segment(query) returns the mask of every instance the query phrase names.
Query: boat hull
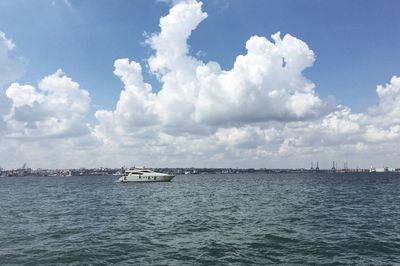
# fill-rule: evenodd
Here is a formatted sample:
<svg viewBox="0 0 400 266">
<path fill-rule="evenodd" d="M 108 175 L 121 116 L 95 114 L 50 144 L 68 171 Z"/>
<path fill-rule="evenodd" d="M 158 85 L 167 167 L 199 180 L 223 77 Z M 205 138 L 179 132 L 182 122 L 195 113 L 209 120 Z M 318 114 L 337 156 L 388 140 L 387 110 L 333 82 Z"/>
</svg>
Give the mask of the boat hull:
<svg viewBox="0 0 400 266">
<path fill-rule="evenodd" d="M 118 180 L 118 181 L 123 183 L 134 182 L 169 182 L 175 177 L 172 175 L 163 175 L 145 176 L 138 176 L 135 175 L 131 176 L 121 176 Z"/>
</svg>

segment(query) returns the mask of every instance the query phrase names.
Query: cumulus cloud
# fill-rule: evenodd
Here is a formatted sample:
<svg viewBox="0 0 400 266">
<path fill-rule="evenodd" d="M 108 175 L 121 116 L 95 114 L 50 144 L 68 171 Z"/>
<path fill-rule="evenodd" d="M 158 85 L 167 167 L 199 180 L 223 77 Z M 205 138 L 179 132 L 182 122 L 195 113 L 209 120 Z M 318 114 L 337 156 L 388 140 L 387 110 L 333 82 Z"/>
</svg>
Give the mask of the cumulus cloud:
<svg viewBox="0 0 400 266">
<path fill-rule="evenodd" d="M 378 85 L 376 91 L 379 98 L 379 104 L 370 108 L 369 112 L 372 118 L 378 117 L 376 122 L 386 125 L 393 123 L 400 124 L 400 77 L 393 76 L 390 81 L 390 82 L 385 85 Z M 385 120 L 381 120 L 382 117 Z"/>
<path fill-rule="evenodd" d="M 275 128 L 265 129 L 258 126 L 253 126 L 248 125 L 239 128 L 235 127 L 231 128 L 219 128 L 215 134 L 216 139 L 215 144 L 221 144 L 227 146 L 242 148 L 255 148 L 260 146 L 264 146 L 269 143 L 274 141 L 279 138 L 278 132 Z"/>
<path fill-rule="evenodd" d="M 85 118 L 89 112 L 90 100 L 89 93 L 60 70 L 42 79 L 37 87 L 16 83 L 9 85 L 6 94 L 10 104 L 3 123 L 5 137 L 0 140 L 0 152 L 11 148 L 15 158 L 22 152 L 29 158 L 43 158 L 50 161 L 60 156 L 58 151 L 69 150 L 64 156 L 65 167 L 103 164 L 114 166 L 137 164 L 159 166 L 258 167 L 304 167 L 310 160 L 331 161 L 341 159 L 365 165 L 370 163 L 371 154 L 375 155 L 374 162 L 393 163 L 398 156 L 400 145 L 400 78 L 395 76 L 387 84 L 377 86 L 378 104 L 361 113 L 354 113 L 349 107 L 333 104 L 320 97 L 313 82 L 306 78 L 302 72 L 314 64 L 315 55 L 305 42 L 289 34 L 274 33 L 271 37 L 251 36 L 245 43 L 246 53 L 237 56 L 231 69 L 224 69 L 215 61 L 204 62 L 190 53 L 189 39 L 191 34 L 208 16 L 202 9 L 202 3 L 194 0 L 169 1 L 172 6 L 168 14 L 160 19 L 160 31 L 148 37 L 145 41 L 153 52 L 146 62 L 146 66 L 127 58 L 118 59 L 114 63 L 114 73 L 121 81 L 123 88 L 114 110 L 97 110 L 95 114 L 96 122 L 87 126 Z M 161 87 L 155 89 L 143 79 L 143 69 L 147 69 L 159 79 Z M 10 58 L 8 53 L 15 45 L 3 36 L 3 51 L 7 51 L 5 58 Z M 74 159 L 78 157 L 87 159 L 86 165 L 77 165 Z"/>
<path fill-rule="evenodd" d="M 377 106 L 371 107 L 368 111 L 367 123 L 366 130 L 364 134 L 365 140 L 368 142 L 391 142 L 400 139 L 400 77 L 393 76 L 388 84 L 384 85 L 378 85 L 376 91 L 379 98 L 379 102 Z"/>
<path fill-rule="evenodd" d="M 131 62 L 127 59 L 120 59 L 115 61 L 114 68 L 115 66 L 114 74 L 118 76 L 125 85 L 125 89 L 121 92 L 120 99 L 117 104 L 115 111 L 100 110 L 95 113 L 95 117 L 102 122 L 95 127 L 95 135 L 104 142 L 109 144 L 116 140 L 122 141 L 126 144 L 135 142 L 132 138 L 132 132 L 140 136 L 141 127 L 148 127 L 157 123 L 157 119 L 154 106 L 152 107 L 154 95 L 150 84 L 144 83 L 142 75 L 142 69 L 139 63 Z M 147 138 L 150 136 L 146 134 Z"/>
<path fill-rule="evenodd" d="M 302 75 L 302 71 L 314 63 L 314 54 L 304 42 L 288 34 L 281 38 L 279 33 L 272 35 L 273 43 L 263 37 L 253 36 L 246 43 L 247 54 L 237 56 L 233 69 L 223 72 L 216 63 L 212 62 L 197 68 L 197 79 L 199 83 L 199 94 L 196 100 L 194 116 L 196 121 L 214 124 L 222 124 L 232 122 L 258 122 L 274 120 L 280 121 L 301 120 L 321 115 L 328 106 L 314 93 L 314 85 Z"/>
<path fill-rule="evenodd" d="M 79 165 L 76 158 L 86 158 L 80 165 L 85 166 L 95 162 L 99 163 L 95 155 L 99 152 L 96 139 L 91 133 L 90 128 L 85 122 L 90 106 L 90 100 L 89 93 L 81 88 L 79 84 L 67 76 L 60 70 L 42 79 L 37 87 L 27 84 L 11 83 L 20 77 L 25 67 L 25 61 L 22 57 L 13 55 L 13 51 L 16 46 L 12 40 L 7 38 L 4 33 L 0 31 L 0 150 L 2 166 L 17 167 L 25 161 L 32 166 L 40 167 L 69 167 L 73 165 Z"/>
<path fill-rule="evenodd" d="M 253 36 L 246 43 L 247 54 L 237 56 L 233 69 L 223 70 L 217 62 L 203 62 L 189 54 L 188 37 L 208 15 L 202 11 L 202 2 L 188 0 L 178 2 L 170 9 L 169 14 L 160 19 L 160 32 L 149 37 L 146 42 L 155 52 L 148 60 L 149 69 L 161 80 L 162 88 L 158 93 L 153 92 L 151 86 L 143 82 L 142 69 L 139 63 L 125 59 L 120 59 L 115 62 L 115 74 L 121 79 L 125 86 L 114 111 L 100 110 L 96 114 L 99 124 L 96 128 L 97 135 L 106 139 L 116 132 L 110 132 L 110 125 L 113 124 L 111 131 L 128 132 L 135 126 L 158 125 L 171 134 L 215 132 L 221 126 L 226 127 L 258 122 L 307 120 L 322 115 L 332 108 L 315 93 L 315 86 L 301 73 L 308 67 L 312 66 L 315 60 L 314 52 L 304 42 L 288 34 L 281 37 L 279 33 L 273 35 L 271 41 L 264 37 Z"/>
<path fill-rule="evenodd" d="M 64 74 L 61 69 L 42 79 L 39 83 L 38 88 L 28 85 L 22 85 L 18 83 L 11 84 L 6 91 L 7 96 L 12 102 L 11 112 L 4 116 L 7 127 L 7 137 L 20 138 L 36 138 L 70 136 L 81 135 L 88 132 L 88 127 L 83 123 L 83 119 L 89 111 L 90 103 L 89 93 L 85 90 L 81 89 L 79 85 Z"/>
<path fill-rule="evenodd" d="M 183 164 L 193 161 L 201 161 L 211 166 L 215 162 L 243 163 L 272 161 L 276 163 L 284 157 L 288 160 L 308 159 L 315 155 L 324 157 L 355 154 L 368 151 L 379 152 L 376 144 L 385 141 L 396 142 L 399 138 L 399 78 L 393 77 L 390 83 L 376 88 L 380 103 L 364 113 L 353 113 L 349 106 L 336 106 L 320 98 L 313 83 L 304 76 L 303 71 L 314 65 L 315 55 L 305 42 L 289 34 L 274 33 L 270 39 L 260 36 L 251 36 L 245 45 L 247 53 L 237 56 L 232 69 L 224 70 L 216 61 L 204 62 L 190 54 L 188 40 L 191 34 L 208 15 L 202 11 L 202 3 L 194 0 L 175 1 L 168 14 L 160 19 L 160 32 L 149 36 L 146 42 L 154 52 L 147 60 L 149 71 L 156 75 L 162 85 L 160 90 L 155 90 L 143 80 L 141 64 L 125 58 L 116 60 L 114 74 L 120 78 L 124 85 L 115 110 L 98 110 L 95 115 L 98 122 L 94 129 L 94 136 L 116 151 L 128 151 L 130 147 L 136 150 L 135 159 L 146 162 L 158 159 L 171 162 L 175 160 Z"/>
<path fill-rule="evenodd" d="M 398 125 L 390 126 L 387 130 L 373 125 L 369 125 L 366 127 L 366 131 L 364 135 L 366 141 L 371 142 L 389 142 L 391 141 L 400 139 L 400 125 Z"/>
<path fill-rule="evenodd" d="M 282 154 L 293 155 L 300 153 L 326 153 L 328 149 L 333 153 L 345 150 L 343 157 L 347 154 L 354 153 L 358 154 L 363 153 L 372 155 L 378 152 L 383 153 L 381 158 L 385 158 L 388 162 L 394 163 L 393 157 L 393 153 L 400 145 L 400 111 L 399 107 L 400 93 L 400 78 L 394 76 L 388 84 L 382 85 L 378 85 L 376 90 L 379 100 L 378 105 L 370 107 L 366 113 L 352 113 L 350 108 L 342 106 L 338 106 L 336 111 L 332 112 L 320 119 L 306 122 L 298 127 L 293 127 L 293 123 L 287 124 L 281 134 L 284 138 L 279 150 Z"/>
</svg>

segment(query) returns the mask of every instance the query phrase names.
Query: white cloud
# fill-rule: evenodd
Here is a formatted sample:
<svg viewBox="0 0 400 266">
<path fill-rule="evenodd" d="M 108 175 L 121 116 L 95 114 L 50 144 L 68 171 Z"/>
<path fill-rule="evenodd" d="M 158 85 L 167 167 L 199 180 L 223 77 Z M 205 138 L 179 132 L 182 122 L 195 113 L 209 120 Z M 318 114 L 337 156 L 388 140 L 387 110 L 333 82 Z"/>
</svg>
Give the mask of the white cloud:
<svg viewBox="0 0 400 266">
<path fill-rule="evenodd" d="M 0 88 L 1 88 L 8 83 L 13 81 L 20 77 L 24 70 L 24 61 L 22 58 L 16 57 L 11 54 L 12 50 L 16 47 L 12 40 L 7 38 L 4 32 L 0 31 Z"/>
<path fill-rule="evenodd" d="M 400 125 L 395 125 L 388 128 L 390 129 L 384 130 L 386 129 L 379 128 L 373 125 L 368 125 L 370 126 L 367 126 L 364 136 L 367 142 L 389 142 L 391 141 L 400 139 Z"/>
<path fill-rule="evenodd" d="M 139 63 L 125 59 L 120 59 L 115 62 L 115 73 L 123 81 L 125 88 L 121 94 L 115 111 L 100 110 L 95 114 L 100 124 L 96 126 L 96 134 L 106 140 L 114 139 L 111 135 L 131 132 L 133 126 L 156 125 L 171 134 L 180 134 L 187 132 L 202 134 L 216 131 L 220 125 L 225 127 L 243 125 L 254 122 L 303 120 L 320 116 L 330 108 L 314 91 L 315 86 L 301 74 L 304 69 L 311 66 L 315 60 L 313 51 L 302 41 L 288 34 L 281 38 L 279 33 L 272 36 L 274 43 L 263 37 L 253 36 L 246 43 L 247 54 L 237 56 L 234 66 L 231 70 L 222 70 L 217 62 L 205 63 L 189 55 L 189 50 L 187 41 L 191 33 L 208 15 L 201 10 L 202 2 L 192 1 L 180 1 L 171 8 L 169 14 L 160 19 L 160 32 L 149 37 L 146 41 L 155 52 L 148 60 L 150 71 L 158 76 L 163 86 L 158 93 L 152 92 L 151 86 L 143 82 L 142 71 Z"/>
<path fill-rule="evenodd" d="M 359 121 L 363 119 L 363 114 L 352 114 L 350 108 L 342 107 L 340 105 L 338 110 L 327 115 L 326 115 L 322 121 L 322 125 L 326 130 L 335 134 L 344 134 L 342 135 L 354 134 L 360 131 L 360 126 Z"/>
<path fill-rule="evenodd" d="M 24 71 L 25 65 L 24 59 L 17 57 L 12 54 L 12 50 L 16 47 L 12 40 L 7 38 L 4 32 L 0 31 L 0 117 L 9 111 L 11 104 L 9 100 L 5 95 L 4 90 L 4 86 L 20 77 Z M 5 127 L 5 122 L 0 118 L 0 133 Z"/>
<path fill-rule="evenodd" d="M 368 110 L 368 114 L 366 120 L 366 126 L 364 134 L 363 134 L 365 141 L 375 143 L 399 141 L 400 137 L 400 77 L 393 76 L 388 84 L 384 85 L 378 85 L 376 91 L 379 98 L 379 102 L 377 106 L 373 106 Z"/>
<path fill-rule="evenodd" d="M 151 85 L 143 82 L 141 65 L 133 61 L 131 62 L 127 59 L 120 59 L 115 61 L 114 68 L 115 66 L 114 74 L 118 76 L 125 85 L 125 89 L 121 92 L 120 99 L 117 104 L 115 111 L 100 110 L 95 113 L 95 116 L 101 123 L 95 127 L 95 134 L 106 143 L 110 143 L 116 139 L 127 142 L 131 142 L 129 139 L 133 133 L 130 132 L 136 132 L 140 131 L 140 127 L 153 125 L 157 122 L 157 118 L 155 115 L 155 109 L 152 105 L 154 96 L 151 91 L 152 90 Z M 127 135 L 126 139 L 123 135 Z"/>
<path fill-rule="evenodd" d="M 376 92 L 377 92 L 379 98 L 379 102 L 378 106 L 374 106 L 369 109 L 369 112 L 372 119 L 374 119 L 374 122 L 379 123 L 383 125 L 389 125 L 395 123 L 400 125 L 400 77 L 393 76 L 390 81 L 391 82 L 385 85 L 386 86 L 381 85 L 377 86 Z"/>
<path fill-rule="evenodd" d="M 72 5 L 70 0 L 64 0 L 65 5 L 69 7 L 72 7 Z"/>
<path fill-rule="evenodd" d="M 314 93 L 314 85 L 302 75 L 302 71 L 314 63 L 314 54 L 305 43 L 287 34 L 282 39 L 278 33 L 272 36 L 274 43 L 263 37 L 253 36 L 246 42 L 247 54 L 238 56 L 231 71 L 222 71 L 217 63 L 213 62 L 197 68 L 197 79 L 199 83 L 199 95 L 196 101 L 196 106 L 194 117 L 196 121 L 214 124 L 223 124 L 231 122 L 241 122 L 245 123 L 275 120 L 279 121 L 300 120 L 322 115 L 328 106 Z M 285 66 L 282 65 L 285 60 Z"/>
<path fill-rule="evenodd" d="M 36 88 L 30 85 L 21 85 L 17 83 L 13 83 L 7 90 L 6 93 L 7 97 L 13 100 L 13 106 L 17 108 L 26 105 L 32 107 L 35 102 L 39 103 L 43 101 L 43 95 L 39 94 L 37 94 L 36 89 Z"/>
<path fill-rule="evenodd" d="M 11 84 L 6 91 L 10 104 L 2 126 L 5 136 L 0 139 L 0 151 L 22 161 L 37 157 L 33 163 L 42 166 L 44 161 L 51 162 L 50 166 L 65 167 L 93 166 L 98 165 L 116 166 L 133 164 L 158 166 L 261 167 L 304 167 L 311 160 L 319 160 L 322 167 L 331 165 L 331 160 L 347 160 L 365 167 L 372 161 L 388 164 L 395 163 L 400 145 L 400 78 L 394 76 L 389 83 L 376 87 L 379 103 L 363 113 L 354 113 L 348 106 L 335 106 L 318 96 L 315 85 L 302 74 L 304 70 L 313 66 L 315 59 L 314 53 L 305 42 L 287 34 L 275 33 L 270 39 L 253 35 L 245 44 L 246 52 L 236 57 L 232 69 L 224 70 L 216 61 L 204 62 L 190 54 L 188 40 L 191 34 L 208 15 L 202 11 L 202 3 L 194 0 L 174 1 L 169 13 L 160 19 L 160 32 L 147 37 L 146 42 L 154 52 L 147 60 L 149 71 L 157 77 L 162 85 L 160 90 L 153 90 L 152 86 L 143 79 L 141 63 L 126 58 L 115 60 L 113 73 L 120 79 L 124 86 L 114 110 L 98 110 L 95 114 L 96 122 L 92 125 L 86 125 L 86 117 L 89 112 L 90 100 L 89 93 L 60 70 L 42 79 L 37 87 L 15 83 Z M 0 35 L 7 60 L 14 43 Z M 76 162 L 74 158 L 82 158 L 86 163 Z M 10 163 L 12 159 L 1 158 Z"/>
<path fill-rule="evenodd" d="M 329 150 L 333 153 L 345 150 L 348 154 L 360 152 L 370 154 L 373 159 L 377 161 L 376 152 L 383 153 L 380 158 L 385 158 L 388 162 L 395 163 L 391 153 L 400 145 L 400 109 L 399 105 L 400 95 L 400 78 L 394 76 L 389 83 L 384 86 L 379 85 L 376 90 L 379 98 L 379 102 L 377 106 L 373 106 L 365 113 L 354 114 L 349 107 L 338 106 L 336 111 L 332 112 L 324 117 L 320 120 L 309 121 L 297 128 L 292 128 L 290 124 L 286 125 L 285 129 L 282 133 L 285 139 L 281 146 L 281 151 L 287 154 L 293 154 L 314 152 L 325 153 Z M 319 151 L 322 146 L 323 150 Z"/>
<path fill-rule="evenodd" d="M 399 90 L 398 78 L 394 77 L 388 85 L 378 87 L 379 105 L 364 113 L 353 113 L 349 107 L 335 106 L 319 97 L 315 90 L 315 85 L 303 75 L 303 71 L 314 64 L 315 55 L 306 43 L 288 34 L 281 37 L 280 33 L 272 34 L 272 40 L 258 36 L 252 36 L 246 43 L 246 54 L 237 56 L 232 69 L 224 71 L 217 62 L 204 62 L 190 55 L 187 42 L 191 34 L 208 15 L 202 11 L 202 3 L 192 0 L 175 2 L 168 15 L 160 19 L 160 32 L 149 37 L 146 41 L 155 52 L 148 60 L 149 70 L 159 78 L 163 88 L 156 94 L 151 86 L 143 81 L 142 68 L 139 63 L 125 59 L 116 60 L 114 72 L 125 85 L 114 111 L 100 110 L 95 113 L 98 122 L 94 130 L 94 135 L 113 151 L 128 151 L 130 146 L 136 151 L 134 157 L 141 162 L 160 161 L 187 165 L 194 161 L 212 165 L 228 162 L 245 166 L 251 161 L 258 163 L 268 161 L 278 163 L 284 156 L 286 163 L 298 160 L 308 160 L 313 156 L 325 157 L 351 155 L 376 149 L 375 143 L 385 141 L 397 141 L 399 130 L 397 125 L 399 120 L 398 100 Z"/>
<path fill-rule="evenodd" d="M 6 38 L 5 34 L 4 32 L 0 32 L 0 38 L 1 42 L 0 42 L 2 46 L 2 50 L 0 56 L 1 59 L 3 59 L 7 57 L 8 50 L 9 51 L 10 51 L 15 48 L 15 45 L 12 40 Z M 4 48 L 6 49 L 3 49 Z"/>
<path fill-rule="evenodd" d="M 18 83 L 12 83 L 6 91 L 7 96 L 12 102 L 12 107 L 10 113 L 4 116 L 7 127 L 6 136 L 16 138 L 35 138 L 76 136 L 88 133 L 88 127 L 83 123 L 85 115 L 89 112 L 90 102 L 89 93 L 85 90 L 81 89 L 78 83 L 74 82 L 71 78 L 67 77 L 60 69 L 57 72 L 42 79 L 39 84 L 38 89 L 30 85 L 21 85 Z"/>
<path fill-rule="evenodd" d="M 235 127 L 231 128 L 219 128 L 215 134 L 216 140 L 216 144 L 219 144 L 227 146 L 242 148 L 254 148 L 264 146 L 268 143 L 273 141 L 279 138 L 278 131 L 274 128 L 266 129 L 256 126 L 247 125 L 240 128 Z"/>
</svg>

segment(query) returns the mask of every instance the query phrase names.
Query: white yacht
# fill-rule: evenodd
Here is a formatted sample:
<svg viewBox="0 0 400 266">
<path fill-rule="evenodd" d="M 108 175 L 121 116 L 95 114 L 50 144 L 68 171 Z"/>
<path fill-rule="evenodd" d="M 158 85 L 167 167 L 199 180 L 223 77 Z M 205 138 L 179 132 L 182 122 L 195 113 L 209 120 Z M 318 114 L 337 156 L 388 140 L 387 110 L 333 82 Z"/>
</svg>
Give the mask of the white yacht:
<svg viewBox="0 0 400 266">
<path fill-rule="evenodd" d="M 122 169 L 122 176 L 117 180 L 120 182 L 167 182 L 171 181 L 174 177 L 174 175 L 173 175 L 162 173 L 155 172 L 151 170 L 144 168 L 134 168 L 130 169 Z"/>
</svg>

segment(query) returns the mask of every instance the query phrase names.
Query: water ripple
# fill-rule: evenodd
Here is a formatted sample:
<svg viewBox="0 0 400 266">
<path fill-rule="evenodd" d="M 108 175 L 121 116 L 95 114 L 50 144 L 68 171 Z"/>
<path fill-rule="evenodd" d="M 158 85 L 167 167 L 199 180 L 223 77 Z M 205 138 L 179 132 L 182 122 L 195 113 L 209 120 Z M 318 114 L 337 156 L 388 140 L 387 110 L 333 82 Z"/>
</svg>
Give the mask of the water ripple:
<svg viewBox="0 0 400 266">
<path fill-rule="evenodd" d="M 117 184 L 114 177 L 78 177 L 62 178 L 46 177 L 0 178 L 0 264 L 22 264 L 43 265 L 66 264 L 74 265 L 91 264 L 202 265 L 255 265 L 278 264 L 322 265 L 355 264 L 391 265 L 400 263 L 400 178 L 399 174 L 338 174 L 332 175 L 310 174 L 275 174 L 255 175 L 217 175 L 177 176 L 172 183 L 138 184 Z"/>
</svg>

